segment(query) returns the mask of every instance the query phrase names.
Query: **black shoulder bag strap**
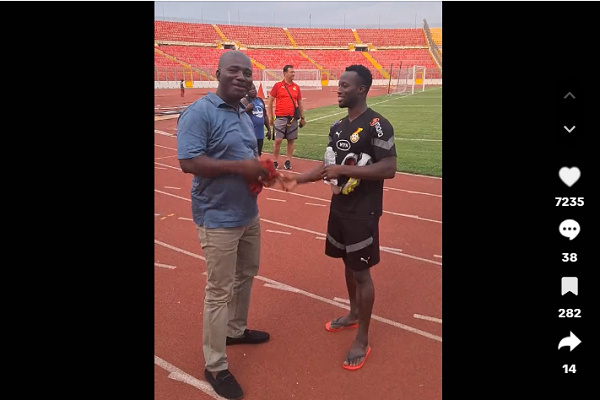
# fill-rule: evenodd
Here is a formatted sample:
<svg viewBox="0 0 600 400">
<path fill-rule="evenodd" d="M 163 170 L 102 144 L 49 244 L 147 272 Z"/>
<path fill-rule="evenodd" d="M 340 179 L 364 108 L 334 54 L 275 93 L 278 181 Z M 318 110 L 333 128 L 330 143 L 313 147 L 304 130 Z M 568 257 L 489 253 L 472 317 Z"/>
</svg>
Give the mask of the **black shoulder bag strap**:
<svg viewBox="0 0 600 400">
<path fill-rule="evenodd" d="M 294 106 L 294 115 L 290 123 L 292 122 L 294 118 L 299 119 L 300 119 L 300 117 L 298 107 L 295 102 L 290 92 L 287 87 L 287 85 L 284 86 L 284 87 L 288 93 L 288 94 L 290 97 Z"/>
</svg>

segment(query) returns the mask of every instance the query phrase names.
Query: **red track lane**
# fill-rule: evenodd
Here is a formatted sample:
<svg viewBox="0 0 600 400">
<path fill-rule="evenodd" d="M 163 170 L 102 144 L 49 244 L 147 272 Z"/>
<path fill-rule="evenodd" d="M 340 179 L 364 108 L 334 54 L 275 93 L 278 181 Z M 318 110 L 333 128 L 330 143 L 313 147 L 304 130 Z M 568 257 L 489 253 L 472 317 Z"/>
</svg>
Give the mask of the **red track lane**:
<svg viewBox="0 0 600 400">
<path fill-rule="evenodd" d="M 250 320 L 252 327 L 268 329 L 274 339 L 269 343 L 258 347 L 246 346 L 249 360 L 234 352 L 238 347 L 228 351 L 233 370 L 244 385 L 257 386 L 257 396 L 248 398 L 287 398 L 284 394 L 291 393 L 302 398 L 357 398 L 343 393 L 363 393 L 364 387 L 356 379 L 341 387 L 336 384 L 337 391 L 330 392 L 327 382 L 333 379 L 340 380 L 340 362 L 353 338 L 353 333 L 349 331 L 333 334 L 325 331 L 323 327 L 326 321 L 344 313 L 343 309 L 302 295 L 265 287 L 263 280 L 257 279 L 254 286 Z M 202 380 L 201 350 L 200 338 L 203 291 L 205 282 L 203 261 L 156 244 L 156 260 L 162 264 L 176 266 L 176 270 L 156 267 L 155 344 L 156 355 Z M 392 255 L 384 254 L 380 265 L 373 269 L 376 290 L 375 315 L 385 317 L 441 336 L 441 326 L 435 323 L 414 319 L 411 312 L 441 316 L 441 273 L 425 273 L 415 261 L 390 268 Z M 438 393 L 421 397 L 437 386 L 434 381 L 439 380 L 441 343 L 373 319 L 370 340 L 374 349 L 367 365 L 373 363 L 376 347 L 386 350 L 376 367 L 379 379 L 391 383 L 380 388 L 381 392 L 370 390 L 378 398 L 390 398 L 397 376 L 413 376 L 414 381 L 432 386 L 416 398 L 438 398 Z M 298 238 L 305 243 L 303 252 L 289 253 L 281 250 L 292 248 L 280 241 L 263 240 L 263 259 L 259 277 L 269 277 L 326 298 L 346 297 L 340 265 L 322 254 L 323 243 Z M 199 255 L 198 245 L 181 237 L 194 231 L 192 223 L 172 218 L 157 223 L 157 231 L 167 224 L 179 229 L 180 237 L 172 235 L 178 229 L 166 229 L 172 234 L 156 238 L 163 243 L 169 240 L 177 247 L 191 246 L 186 249 Z M 237 374 L 248 362 L 260 365 L 263 376 L 252 373 L 246 380 Z M 311 390 L 294 389 L 289 380 L 289 375 L 310 384 Z M 407 387 L 402 389 L 404 394 L 417 389 L 406 382 Z M 271 376 L 271 380 L 264 384 L 264 375 Z M 365 374 L 361 379 L 376 378 Z M 398 278 L 391 278 L 396 273 Z"/>
<path fill-rule="evenodd" d="M 289 235 L 271 232 L 269 225 L 262 222 L 263 243 L 260 275 L 292 286 L 332 300 L 334 297 L 347 298 L 343 277 L 342 261 L 329 258 L 324 255 L 324 240 L 309 233 L 281 229 L 290 233 Z M 431 326 L 428 321 L 416 320 L 412 316 L 416 313 L 440 318 L 441 314 L 441 271 L 439 266 L 432 265 L 422 266 L 423 262 L 405 258 L 395 254 L 383 253 L 381 263 L 372 269 L 378 295 L 378 300 L 374 309 L 376 314 L 379 307 L 381 308 L 380 316 L 418 328 Z M 166 235 L 156 235 L 156 240 L 202 256 L 199 243 L 195 237 L 195 228 L 192 222 L 173 217 L 156 222 L 156 230 L 165 231 Z M 158 246 L 155 251 L 157 262 L 169 265 L 169 254 L 172 250 L 163 246 Z M 202 261 L 191 258 L 188 263 L 204 265 Z M 161 200 L 157 198 L 156 204 L 161 207 Z M 439 336 L 439 330 L 430 332 Z M 404 307 L 397 307 L 400 302 Z M 415 307 L 408 307 L 412 303 Z"/>
<path fill-rule="evenodd" d="M 315 196 L 308 198 L 278 190 L 264 189 L 259 198 L 259 206 L 262 218 L 273 221 L 277 215 L 287 215 L 282 223 L 325 234 L 330 195 L 330 189 L 325 185 L 318 182 L 311 184 L 301 185 L 299 189 L 307 187 Z M 405 254 L 429 260 L 435 263 L 439 263 L 441 254 L 441 223 L 421 220 L 400 215 L 395 215 L 384 212 L 380 225 L 380 245 L 394 249 L 400 249 Z M 172 175 L 184 175 L 173 166 L 157 172 L 157 184 L 166 179 L 171 186 L 174 181 L 181 189 L 175 191 L 176 196 L 183 197 L 189 196 L 190 178 L 187 183 L 181 181 L 181 177 L 172 180 Z M 167 184 L 159 185 L 157 191 L 173 193 Z M 387 196 L 396 197 L 396 194 L 389 195 L 386 191 L 384 195 L 384 205 L 388 205 Z M 407 214 L 405 210 L 397 209 L 393 212 Z M 189 210 L 185 215 L 190 218 Z M 312 204 L 323 204 L 321 207 Z M 271 229 L 277 229 L 276 225 Z M 432 238 L 440 238 L 432 241 Z M 302 190 L 296 192 L 301 194 Z"/>
<path fill-rule="evenodd" d="M 330 303 L 334 297 L 347 299 L 342 262 L 324 255 L 324 236 L 331 195 L 329 188 L 320 182 L 299 186 L 295 192 L 309 197 L 267 189 L 259 195 L 262 236 L 261 266 L 254 284 L 248 327 L 268 330 L 273 337 L 269 342 L 258 346 L 231 346 L 227 351 L 231 369 L 244 389 L 246 400 L 259 399 L 432 399 L 441 399 L 441 323 L 416 318 L 415 314 L 438 318 L 442 317 L 441 223 L 412 218 L 408 214 L 441 222 L 441 179 L 398 173 L 394 179 L 385 181 L 384 210 L 380 225 L 381 246 L 402 249 L 401 254 L 420 257 L 430 262 L 382 251 L 380 264 L 371 269 L 375 285 L 375 301 L 370 332 L 371 353 L 364 368 L 358 371 L 345 371 L 341 364 L 357 330 L 330 333 L 323 328 L 326 321 L 346 313 L 345 309 Z M 155 377 L 155 400 L 215 398 L 192 385 L 203 385 L 202 320 L 206 265 L 191 217 L 190 189 L 192 176 L 181 172 L 176 157 L 176 139 L 155 133 L 155 270 Z M 175 134 L 175 119 L 155 121 L 155 130 Z M 314 167 L 316 161 L 293 159 L 294 173 Z M 270 279 L 301 291 L 297 293 L 266 286 Z M 173 369 L 181 370 L 188 383 L 179 382 L 176 374 L 168 376 Z M 305 203 L 326 205 L 321 207 Z"/>
<path fill-rule="evenodd" d="M 364 368 L 354 373 L 341 369 L 341 363 L 354 336 L 354 331 L 331 333 L 324 330 L 324 316 L 339 313 L 336 307 L 322 305 L 308 298 L 291 293 L 276 294 L 278 301 L 273 301 L 273 289 L 255 285 L 249 319 L 255 327 L 268 328 L 273 337 L 268 343 L 258 346 L 228 346 L 228 357 L 232 371 L 243 386 L 247 399 L 365 399 L 369 398 L 386 399 L 406 398 L 413 399 L 436 399 L 441 397 L 441 345 L 386 325 L 374 322 L 370 337 L 373 350 Z M 155 348 L 155 355 L 202 380 L 203 360 L 199 323 L 188 321 L 202 312 L 201 303 L 202 290 L 195 295 L 185 292 L 178 299 L 182 302 L 191 298 L 197 302 L 197 307 L 183 307 L 173 299 L 157 313 L 157 338 Z M 186 398 L 190 390 L 187 384 L 173 385 L 162 371 L 157 370 L 157 387 L 168 387 L 169 391 L 156 390 L 156 400 Z M 197 398 L 209 398 L 198 391 Z M 367 385 L 369 381 L 377 384 Z M 170 279 L 165 275 L 162 280 Z"/>
</svg>

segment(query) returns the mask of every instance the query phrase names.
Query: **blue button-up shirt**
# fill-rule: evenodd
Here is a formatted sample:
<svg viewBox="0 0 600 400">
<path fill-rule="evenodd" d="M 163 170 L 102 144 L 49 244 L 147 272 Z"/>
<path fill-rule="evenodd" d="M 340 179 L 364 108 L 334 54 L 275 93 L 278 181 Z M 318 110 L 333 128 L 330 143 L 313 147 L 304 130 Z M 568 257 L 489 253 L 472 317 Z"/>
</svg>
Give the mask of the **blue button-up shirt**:
<svg viewBox="0 0 600 400">
<path fill-rule="evenodd" d="M 214 93 L 209 93 L 185 109 L 179 117 L 177 125 L 177 159 L 191 159 L 202 155 L 221 160 L 241 160 L 254 158 L 258 156 L 257 143 L 251 119 L 240 106 L 235 110 Z M 248 184 L 241 175 L 224 174 L 213 178 L 193 177 L 191 193 L 192 211 L 193 220 L 197 225 L 209 228 L 227 228 L 247 225 L 258 215 L 257 196 L 250 193 Z"/>
</svg>

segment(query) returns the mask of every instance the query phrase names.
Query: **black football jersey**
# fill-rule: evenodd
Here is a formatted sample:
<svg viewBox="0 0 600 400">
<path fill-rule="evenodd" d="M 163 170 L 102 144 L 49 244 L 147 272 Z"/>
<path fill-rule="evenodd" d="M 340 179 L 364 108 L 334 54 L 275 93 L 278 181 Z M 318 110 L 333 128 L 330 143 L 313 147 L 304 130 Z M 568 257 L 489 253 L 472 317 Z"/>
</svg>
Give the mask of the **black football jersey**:
<svg viewBox="0 0 600 400">
<path fill-rule="evenodd" d="M 369 107 L 364 113 L 354 120 L 350 122 L 347 116 L 335 122 L 330 129 L 328 145 L 332 147 L 336 154 L 336 164 L 341 165 L 348 153 L 354 153 L 358 158 L 363 153 L 369 154 L 374 164 L 383 158 L 396 155 L 393 126 L 384 117 Z M 381 180 L 361 180 L 360 184 L 351 192 L 345 195 L 341 193 L 332 195 L 331 210 L 347 217 L 358 217 L 381 216 L 382 212 L 383 186 L 383 179 Z M 338 179 L 338 184 L 343 185 L 350 177 L 342 177 Z"/>
</svg>

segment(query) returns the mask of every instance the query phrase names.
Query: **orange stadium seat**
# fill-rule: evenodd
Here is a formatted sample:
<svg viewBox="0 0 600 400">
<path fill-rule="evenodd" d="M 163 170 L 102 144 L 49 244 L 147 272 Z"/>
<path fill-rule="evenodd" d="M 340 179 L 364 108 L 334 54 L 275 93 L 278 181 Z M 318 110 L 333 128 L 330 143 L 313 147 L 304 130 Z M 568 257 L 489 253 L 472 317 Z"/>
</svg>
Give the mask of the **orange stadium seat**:
<svg viewBox="0 0 600 400">
<path fill-rule="evenodd" d="M 290 41 L 282 28 L 270 27 L 249 26 L 219 25 L 219 28 L 230 41 L 239 42 L 244 45 L 282 46 L 290 46 Z"/>
<path fill-rule="evenodd" d="M 428 70 L 427 75 L 432 78 L 441 77 L 441 70 L 429 51 L 424 29 L 356 29 L 357 35 L 361 42 L 372 48 L 366 55 L 359 51 L 349 51 L 349 45 L 358 42 L 351 29 L 289 28 L 288 31 L 296 46 L 292 49 L 292 44 L 284 28 L 234 25 L 219 25 L 218 28 L 227 39 L 242 46 L 240 50 L 244 52 L 255 62 L 254 79 L 260 80 L 262 76 L 260 68 L 281 70 L 285 64 L 291 64 L 296 69 L 314 69 L 321 68 L 328 71 L 330 79 L 337 79 L 347 66 L 353 64 L 362 64 L 370 69 L 375 79 L 382 79 L 390 69 L 397 69 L 402 62 L 402 68 L 409 68 L 414 65 L 423 66 Z M 224 39 L 211 24 L 186 23 L 163 21 L 155 21 L 155 47 L 165 54 L 155 53 L 155 67 L 181 67 L 187 64 L 214 77 L 220 55 L 227 50 L 218 48 Z M 441 28 L 432 28 L 430 32 L 434 44 L 441 54 Z M 319 47 L 333 47 L 336 49 L 319 49 Z M 188 45 L 178 45 L 177 42 L 184 42 Z M 199 45 L 189 45 L 190 41 Z"/>
<path fill-rule="evenodd" d="M 347 44 L 357 42 L 351 29 L 341 29 L 297 28 L 289 28 L 287 29 L 298 46 L 349 46 Z"/>
</svg>

